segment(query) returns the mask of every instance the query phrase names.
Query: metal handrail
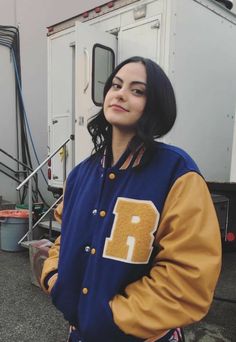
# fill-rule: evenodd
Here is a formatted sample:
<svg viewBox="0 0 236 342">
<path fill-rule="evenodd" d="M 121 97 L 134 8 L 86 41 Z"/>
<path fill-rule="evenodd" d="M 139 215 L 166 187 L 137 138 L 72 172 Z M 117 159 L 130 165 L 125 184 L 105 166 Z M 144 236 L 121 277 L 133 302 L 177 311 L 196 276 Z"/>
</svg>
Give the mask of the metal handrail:
<svg viewBox="0 0 236 342">
<path fill-rule="evenodd" d="M 29 166 L 19 160 L 1 148 L 0 149 L 0 153 L 4 154 L 6 156 L 17 163 L 18 170 L 15 170 L 10 167 L 4 163 L 2 162 L 0 162 L 0 166 L 4 167 L 0 169 L 0 172 L 4 174 L 15 181 L 19 184 L 21 183 L 20 177 L 20 175 L 25 174 L 27 175 L 34 170 Z M 36 188 L 37 189 L 33 191 L 37 199 L 38 194 L 37 192 L 38 184 L 37 175 L 35 175 L 35 180 L 34 178 Z M 22 170 L 19 169 L 20 166 L 24 169 Z M 4 169 L 4 168 L 7 170 L 6 172 Z M 12 174 L 8 173 L 11 172 Z"/>
<path fill-rule="evenodd" d="M 65 149 L 66 144 L 71 140 L 72 140 L 72 136 L 66 140 L 53 152 L 29 175 L 16 189 L 18 192 L 26 183 L 30 183 L 28 185 L 28 197 L 29 205 L 28 203 L 29 217 L 29 229 L 28 231 L 25 235 L 18 243 L 19 244 L 23 241 L 26 236 L 27 236 L 28 240 L 32 240 L 32 232 L 33 230 L 39 222 L 33 226 L 32 205 L 32 178 L 48 161 L 49 160 L 63 147 Z M 66 176 L 66 154 L 64 150 L 64 154 L 65 157 L 63 163 L 64 172 L 63 173 L 64 179 Z M 59 201 L 59 199 L 50 207 L 50 211 L 54 205 Z"/>
<path fill-rule="evenodd" d="M 27 169 L 31 171 L 33 171 L 33 169 L 24 163 L 21 162 L 10 154 L 4 150 L 0 148 L 0 152 L 7 156 L 9 158 L 16 162 L 17 162 L 17 164 L 22 166 Z"/>
<path fill-rule="evenodd" d="M 46 158 L 34 171 L 15 189 L 19 191 L 23 185 L 27 183 L 34 175 L 35 174 L 45 165 L 48 161 L 49 160 L 63 147 L 72 139 L 70 138 L 68 138 L 64 143 L 60 145 L 57 149 Z"/>
<path fill-rule="evenodd" d="M 22 174 L 27 173 L 26 169 L 24 172 L 24 170 L 20 171 L 17 170 L 17 171 L 13 169 L 4 163 L 2 162 L 0 162 L 0 166 L 3 166 L 5 168 L 9 171 L 17 175 L 18 174 Z M 17 179 L 18 183 L 20 183 L 19 178 L 18 181 Z M 0 171 L 1 173 L 1 169 Z"/>
<path fill-rule="evenodd" d="M 39 219 L 32 227 L 31 233 L 35 228 L 36 228 L 36 227 L 43 219 L 54 207 L 63 197 L 63 195 L 61 195 L 51 206 Z M 26 237 L 27 235 L 28 237 L 29 232 L 29 230 L 18 242 L 19 245 Z"/>
<path fill-rule="evenodd" d="M 0 168 L 0 173 L 2 173 L 8 177 L 14 180 L 15 182 L 20 183 L 20 180 L 17 178 L 11 175 L 5 171 L 1 169 Z M 5 165 L 3 165 L 4 167 L 11 171 L 12 171 L 10 168 Z M 0 163 L 1 166 L 3 164 L 1 163 Z M 15 170 L 14 173 L 16 173 Z"/>
</svg>

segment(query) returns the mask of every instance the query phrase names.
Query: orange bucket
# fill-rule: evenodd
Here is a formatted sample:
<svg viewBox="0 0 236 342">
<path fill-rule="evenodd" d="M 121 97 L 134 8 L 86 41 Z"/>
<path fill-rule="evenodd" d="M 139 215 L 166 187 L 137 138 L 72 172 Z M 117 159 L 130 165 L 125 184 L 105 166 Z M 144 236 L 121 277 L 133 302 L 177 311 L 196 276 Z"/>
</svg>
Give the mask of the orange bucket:
<svg viewBox="0 0 236 342">
<path fill-rule="evenodd" d="M 4 251 L 8 251 L 12 252 L 19 251 L 23 250 L 22 246 L 18 245 L 18 241 L 27 233 L 28 229 L 29 215 L 29 210 L 2 210 L 0 213 L 0 221 L 1 225 L 0 232 L 0 239 L 1 243 L 0 248 Z"/>
<path fill-rule="evenodd" d="M 12 217 L 13 218 L 29 218 L 29 211 L 27 210 L 4 210 L 0 211 L 0 218 Z"/>
</svg>

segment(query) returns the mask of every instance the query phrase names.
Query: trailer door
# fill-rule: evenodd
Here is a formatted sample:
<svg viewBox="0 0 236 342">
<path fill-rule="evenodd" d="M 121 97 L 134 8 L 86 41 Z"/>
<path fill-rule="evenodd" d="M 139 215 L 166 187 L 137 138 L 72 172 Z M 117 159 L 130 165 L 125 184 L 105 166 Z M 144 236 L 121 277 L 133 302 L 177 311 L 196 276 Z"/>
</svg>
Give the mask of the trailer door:
<svg viewBox="0 0 236 342">
<path fill-rule="evenodd" d="M 143 20 L 134 23 L 123 27 L 121 29 L 118 36 L 119 43 L 118 48 L 118 60 L 119 62 L 128 58 L 135 55 L 149 58 L 155 61 L 160 64 L 164 63 L 163 62 L 163 47 L 160 45 L 163 44 L 164 32 L 162 22 L 162 14 Z"/>
<path fill-rule="evenodd" d="M 116 37 L 108 33 L 99 31 L 93 27 L 86 24 L 78 22 L 76 25 L 76 59 L 75 82 L 75 87 L 76 91 L 75 102 L 76 124 L 75 125 L 75 158 L 77 163 L 90 155 L 93 147 L 90 136 L 87 130 L 87 123 L 89 118 L 100 110 L 102 103 L 103 88 L 106 80 L 114 68 L 117 50 L 117 41 Z"/>
<path fill-rule="evenodd" d="M 75 33 L 72 27 L 71 29 L 64 30 L 48 37 L 48 136 L 49 154 L 53 153 L 65 141 L 72 135 L 74 134 L 74 123 L 75 119 L 74 106 L 74 80 L 75 58 Z M 66 145 L 66 155 L 63 154 L 63 148 L 52 158 L 50 170 L 51 170 L 48 182 L 49 186 L 53 188 L 61 188 L 63 185 L 64 173 L 68 174 L 74 163 L 74 147 L 73 140 Z M 64 170 L 64 160 L 66 163 L 66 170 Z"/>
</svg>

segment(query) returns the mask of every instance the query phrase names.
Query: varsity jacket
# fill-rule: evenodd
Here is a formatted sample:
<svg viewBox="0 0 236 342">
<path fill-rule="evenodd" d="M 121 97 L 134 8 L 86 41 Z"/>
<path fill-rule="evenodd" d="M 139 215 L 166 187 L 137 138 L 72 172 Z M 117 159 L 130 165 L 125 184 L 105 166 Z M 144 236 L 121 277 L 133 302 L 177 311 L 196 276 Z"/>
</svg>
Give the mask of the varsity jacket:
<svg viewBox="0 0 236 342">
<path fill-rule="evenodd" d="M 50 250 L 49 258 L 45 261 L 41 280 L 43 289 L 50 293 L 54 304 L 63 314 L 68 322 L 79 329 L 82 342 L 94 342 L 98 339 L 105 342 L 124 342 L 153 341 L 161 337 L 170 329 L 187 325 L 201 319 L 208 312 L 220 270 L 221 260 L 220 230 L 212 201 L 205 182 L 193 160 L 181 149 L 157 142 L 150 159 L 142 148 L 132 155 L 127 149 L 117 164 L 111 167 L 106 162 L 106 157 L 101 160 L 93 155 L 74 168 L 67 179 L 63 206 L 61 235 Z M 55 215 L 60 218 L 60 207 Z"/>
</svg>

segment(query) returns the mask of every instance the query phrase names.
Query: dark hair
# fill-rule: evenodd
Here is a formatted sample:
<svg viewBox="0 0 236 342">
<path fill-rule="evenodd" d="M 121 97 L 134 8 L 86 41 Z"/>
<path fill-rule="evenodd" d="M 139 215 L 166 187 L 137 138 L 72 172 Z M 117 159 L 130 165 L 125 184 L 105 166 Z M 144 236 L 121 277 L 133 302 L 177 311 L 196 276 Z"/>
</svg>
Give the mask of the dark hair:
<svg viewBox="0 0 236 342">
<path fill-rule="evenodd" d="M 143 114 L 139 120 L 136 127 L 136 135 L 130 144 L 131 148 L 135 148 L 136 143 L 143 142 L 146 147 L 151 147 L 155 138 L 159 138 L 169 132 L 174 124 L 176 117 L 176 103 L 174 91 L 170 81 L 160 66 L 150 59 L 137 56 L 126 59 L 117 66 L 107 80 L 104 87 L 103 98 L 104 99 L 111 86 L 114 77 L 123 66 L 129 63 L 141 63 L 146 67 L 147 81 L 146 93 L 147 99 Z M 101 151 L 107 146 L 111 146 L 112 128 L 105 118 L 103 108 L 96 114 L 90 120 L 87 127 L 89 132 L 92 137 L 95 152 Z"/>
</svg>

